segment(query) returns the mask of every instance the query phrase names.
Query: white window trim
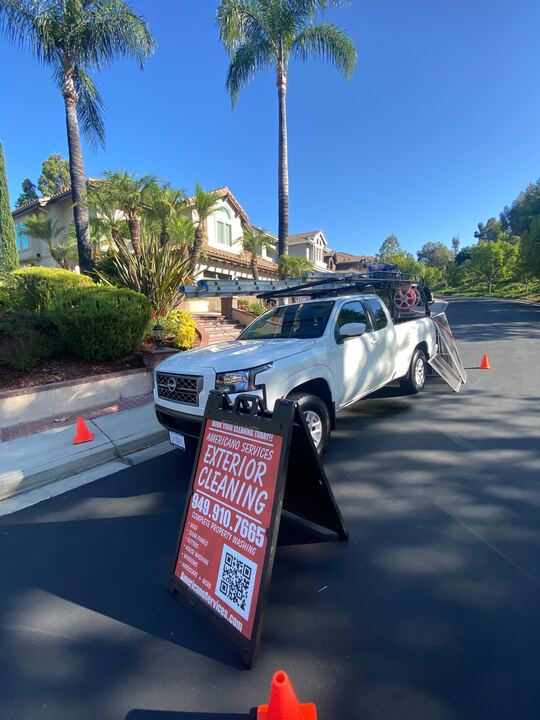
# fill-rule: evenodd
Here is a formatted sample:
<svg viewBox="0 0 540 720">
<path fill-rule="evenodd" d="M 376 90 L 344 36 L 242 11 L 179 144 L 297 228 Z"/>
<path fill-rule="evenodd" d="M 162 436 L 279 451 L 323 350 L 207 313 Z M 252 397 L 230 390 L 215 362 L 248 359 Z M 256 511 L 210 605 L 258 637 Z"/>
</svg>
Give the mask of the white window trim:
<svg viewBox="0 0 540 720">
<path fill-rule="evenodd" d="M 215 213 L 215 234 L 217 245 L 228 248 L 232 247 L 234 243 L 232 229 L 232 215 L 226 206 L 220 206 Z M 220 241 L 219 234 L 219 223 L 229 227 L 230 237 L 230 243 L 224 243 Z"/>
</svg>

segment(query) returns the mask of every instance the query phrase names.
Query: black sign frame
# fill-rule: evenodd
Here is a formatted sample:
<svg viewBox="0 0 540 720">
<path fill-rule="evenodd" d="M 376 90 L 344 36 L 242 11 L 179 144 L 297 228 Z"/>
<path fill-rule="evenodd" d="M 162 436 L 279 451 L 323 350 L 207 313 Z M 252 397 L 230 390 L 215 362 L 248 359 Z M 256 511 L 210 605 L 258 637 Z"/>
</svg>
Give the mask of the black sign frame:
<svg viewBox="0 0 540 720">
<path fill-rule="evenodd" d="M 314 446 L 302 413 L 295 401 L 277 400 L 273 414 L 266 410 L 260 397 L 251 395 L 241 395 L 236 398 L 234 407 L 226 393 L 211 390 L 206 407 L 181 522 L 169 587 L 170 592 L 217 630 L 225 644 L 237 653 L 246 667 L 251 668 L 256 661 L 260 647 L 263 614 L 266 606 L 276 549 L 282 509 L 336 532 L 341 541 L 349 538 L 318 454 Z M 243 634 L 215 612 L 175 575 L 176 562 L 180 552 L 185 525 L 189 511 L 200 453 L 208 420 L 215 420 L 281 436 L 282 442 L 274 499 L 267 535 L 267 541 L 255 611 L 251 639 L 246 638 Z M 293 443 L 298 446 L 298 452 L 293 453 L 296 464 L 303 456 L 302 471 L 292 480 L 287 478 Z M 314 493 L 314 501 L 304 493 Z"/>
</svg>

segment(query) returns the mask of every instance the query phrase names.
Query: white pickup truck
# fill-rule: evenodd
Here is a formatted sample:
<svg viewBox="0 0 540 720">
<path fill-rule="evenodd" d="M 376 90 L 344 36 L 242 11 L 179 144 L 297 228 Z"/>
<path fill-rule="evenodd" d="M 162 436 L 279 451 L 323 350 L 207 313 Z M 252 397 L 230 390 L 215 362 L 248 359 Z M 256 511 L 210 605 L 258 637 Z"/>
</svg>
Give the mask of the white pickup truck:
<svg viewBox="0 0 540 720">
<path fill-rule="evenodd" d="M 374 294 L 351 295 L 312 300 L 274 307 L 245 328 L 237 339 L 171 356 L 155 369 L 154 395 L 157 418 L 162 425 L 177 434 L 198 437 L 209 391 L 216 389 L 227 391 L 233 399 L 236 393 L 260 394 L 270 411 L 279 397 L 296 399 L 302 408 L 316 448 L 321 455 L 326 448 L 338 411 L 398 378 L 408 393 L 420 392 L 425 385 L 427 360 L 437 353 L 437 331 L 431 317 L 417 317 L 395 324 L 385 304 Z"/>
</svg>

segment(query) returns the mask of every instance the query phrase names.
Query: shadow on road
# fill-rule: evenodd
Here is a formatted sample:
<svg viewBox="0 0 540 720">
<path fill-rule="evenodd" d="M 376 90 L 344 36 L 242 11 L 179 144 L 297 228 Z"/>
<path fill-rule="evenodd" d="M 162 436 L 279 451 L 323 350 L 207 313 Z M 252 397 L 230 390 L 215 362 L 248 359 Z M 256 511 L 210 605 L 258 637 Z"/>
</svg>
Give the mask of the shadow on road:
<svg viewBox="0 0 540 720">
<path fill-rule="evenodd" d="M 321 718 L 428 718 L 432 720 L 538 720 L 540 687 L 534 670 L 540 665 L 540 482 L 538 387 L 521 395 L 468 386 L 457 396 L 431 383 L 425 394 L 409 399 L 394 385 L 339 414 L 338 424 L 324 463 L 351 537 L 348 544 L 288 516 L 283 516 L 264 625 L 260 663 L 248 673 L 206 626 L 167 593 L 189 474 L 189 461 L 176 451 L 0 520 L 0 718 L 38 717 L 42 720 L 248 720 L 249 715 L 142 709 L 149 706 L 217 708 L 227 692 L 227 708 L 244 709 L 267 697 L 269 679 L 277 666 L 289 671 L 300 696 L 317 702 Z M 479 329 L 464 327 L 476 310 L 464 304 L 457 314 L 457 327 L 474 338 Z M 504 327 L 514 313 L 507 310 L 494 335 L 505 340 L 514 332 Z"/>
</svg>

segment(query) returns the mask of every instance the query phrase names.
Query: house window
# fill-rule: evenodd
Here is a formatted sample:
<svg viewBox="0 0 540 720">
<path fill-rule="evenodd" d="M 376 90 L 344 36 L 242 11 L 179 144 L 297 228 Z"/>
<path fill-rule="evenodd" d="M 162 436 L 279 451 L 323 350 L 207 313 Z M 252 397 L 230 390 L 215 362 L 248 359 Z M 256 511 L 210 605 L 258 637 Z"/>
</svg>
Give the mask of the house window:
<svg viewBox="0 0 540 720">
<path fill-rule="evenodd" d="M 222 207 L 217 212 L 217 216 L 216 220 L 217 224 L 217 239 L 218 243 L 229 247 L 232 246 L 232 231 L 231 214 L 226 208 Z"/>
<path fill-rule="evenodd" d="M 29 240 L 27 235 L 25 231 L 24 225 L 15 225 L 16 235 L 16 245 L 19 252 L 29 249 Z"/>
</svg>

